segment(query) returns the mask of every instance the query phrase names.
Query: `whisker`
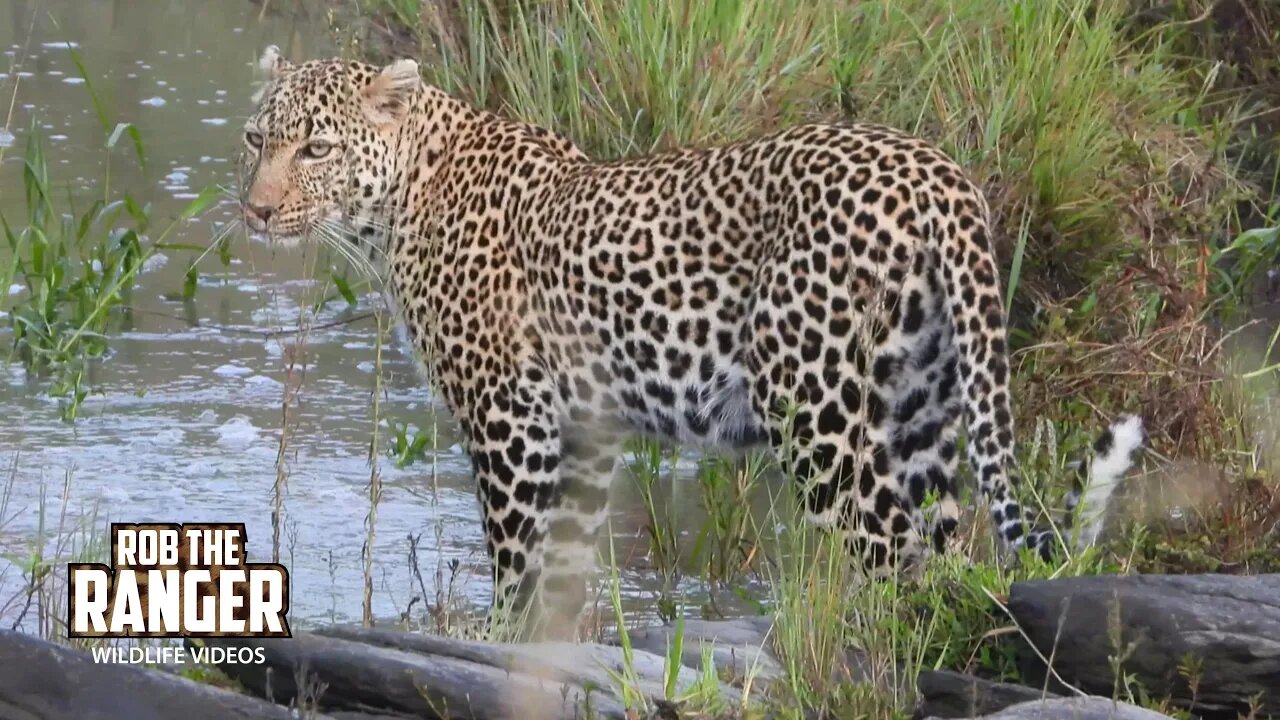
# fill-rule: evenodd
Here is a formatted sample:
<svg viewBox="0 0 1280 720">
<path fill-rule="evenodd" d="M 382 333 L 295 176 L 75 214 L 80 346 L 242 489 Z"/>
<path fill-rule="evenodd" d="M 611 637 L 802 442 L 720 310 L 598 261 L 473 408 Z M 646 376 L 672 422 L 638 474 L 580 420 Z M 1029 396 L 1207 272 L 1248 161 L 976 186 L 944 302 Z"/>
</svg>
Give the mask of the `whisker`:
<svg viewBox="0 0 1280 720">
<path fill-rule="evenodd" d="M 380 287 L 384 286 L 384 281 L 371 262 L 360 254 L 355 252 L 356 248 L 352 247 L 340 231 L 342 230 L 326 219 L 317 223 L 313 229 L 317 237 L 341 256 L 359 273 L 367 277 Z"/>
<path fill-rule="evenodd" d="M 198 257 L 193 261 L 192 266 L 197 265 L 215 248 L 238 227 L 243 227 L 243 221 L 239 220 L 233 220 L 224 224 L 214 235 L 211 239 L 208 245 Z"/>
<path fill-rule="evenodd" d="M 361 222 L 365 225 L 382 231 L 387 234 L 417 240 L 429 241 L 429 237 L 425 235 L 407 230 L 401 226 L 393 225 L 385 221 L 373 219 L 362 219 Z M 374 251 L 386 258 L 386 250 L 374 244 L 369 244 Z"/>
<path fill-rule="evenodd" d="M 350 223 L 327 218 L 321 221 L 330 231 L 347 237 L 356 248 L 363 251 L 367 249 L 368 257 L 364 257 L 365 253 L 361 252 L 362 263 L 370 268 L 372 273 L 376 274 L 376 268 L 373 263 L 375 257 L 379 259 L 384 263 L 389 262 L 387 252 L 376 242 L 367 241 L 359 237 L 358 233 L 352 228 Z M 382 229 L 381 223 L 376 221 L 369 224 L 376 229 Z"/>
<path fill-rule="evenodd" d="M 322 225 L 317 225 L 312 229 L 312 233 L 320 240 L 322 244 L 328 247 L 357 269 L 361 269 L 352 258 L 350 251 L 340 237 L 333 235 L 330 230 Z"/>
</svg>

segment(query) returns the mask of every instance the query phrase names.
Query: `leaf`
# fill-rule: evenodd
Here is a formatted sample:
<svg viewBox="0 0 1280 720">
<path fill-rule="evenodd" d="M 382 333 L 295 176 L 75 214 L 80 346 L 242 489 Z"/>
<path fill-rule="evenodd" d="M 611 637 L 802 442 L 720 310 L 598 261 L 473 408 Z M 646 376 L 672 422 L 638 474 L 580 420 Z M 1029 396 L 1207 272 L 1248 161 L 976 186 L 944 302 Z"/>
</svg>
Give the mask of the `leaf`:
<svg viewBox="0 0 1280 720">
<path fill-rule="evenodd" d="M 677 619 L 675 630 L 671 637 L 672 643 L 667 660 L 667 674 L 665 692 L 666 699 L 671 700 L 675 699 L 676 695 L 679 670 L 682 666 L 684 622 L 684 616 L 680 615 Z"/>
<path fill-rule="evenodd" d="M 72 46 L 68 45 L 71 58 L 83 80 L 103 131 L 106 132 L 112 127 L 104 105 L 83 62 L 79 53 Z"/>
<path fill-rule="evenodd" d="M 108 139 L 106 145 L 107 149 L 113 149 L 118 142 L 122 134 L 128 134 L 132 142 L 135 154 L 141 167 L 146 170 L 146 161 L 145 152 L 140 132 L 137 127 L 130 123 L 118 123 L 115 127 Z"/>
<path fill-rule="evenodd" d="M 190 300 L 194 298 L 197 289 L 198 277 L 198 270 L 193 263 L 188 269 L 185 275 L 182 293 L 183 300 Z"/>
<path fill-rule="evenodd" d="M 125 209 L 138 225 L 138 232 L 145 232 L 149 222 L 149 218 L 145 208 L 139 206 L 134 198 L 130 194 L 126 194 L 123 201 Z"/>
<path fill-rule="evenodd" d="M 157 250 L 176 250 L 194 252 L 204 252 L 208 248 L 198 245 L 189 243 L 157 242 L 150 246 Z"/>
<path fill-rule="evenodd" d="M 40 139 L 40 131 L 38 127 L 33 127 L 24 161 L 23 178 L 25 197 L 29 215 L 33 223 L 42 223 L 50 203 L 47 191 L 47 167 Z"/>
<path fill-rule="evenodd" d="M 225 234 L 218 244 L 218 254 L 219 260 L 224 268 L 229 267 L 232 259 L 231 248 L 231 234 Z"/>
<path fill-rule="evenodd" d="M 1256 228 L 1242 232 L 1237 239 L 1232 243 L 1233 247 L 1238 247 L 1256 241 L 1262 243 L 1267 243 L 1280 239 L 1280 225 L 1272 227 Z"/>
<path fill-rule="evenodd" d="M 79 222 L 76 229 L 76 236 L 77 240 L 81 240 L 86 236 L 93 225 L 103 204 L 102 199 L 96 199 L 87 211 L 81 215 Z"/>
<path fill-rule="evenodd" d="M 135 153 L 142 169 L 146 170 L 146 157 L 142 138 L 140 132 L 137 127 L 132 124 L 126 129 L 132 141 Z"/>
<path fill-rule="evenodd" d="M 340 294 L 347 302 L 351 306 L 357 305 L 357 299 L 352 291 L 348 282 L 344 277 L 336 275 L 331 275 L 332 279 Z"/>
<path fill-rule="evenodd" d="M 106 147 L 109 149 L 113 149 L 120 137 L 124 132 L 126 128 L 130 126 L 130 123 L 117 123 L 115 127 L 109 136 L 106 142 Z"/>
<path fill-rule="evenodd" d="M 1091 292 L 1078 309 L 1077 314 L 1081 316 L 1089 316 L 1097 306 L 1098 297 L 1096 292 Z"/>
<path fill-rule="evenodd" d="M 180 214 L 180 219 L 184 220 L 188 220 L 202 213 L 210 207 L 222 194 L 221 189 L 216 186 L 208 186 L 201 191 L 187 206 Z"/>
<path fill-rule="evenodd" d="M 46 270 L 46 253 L 49 248 L 49 242 L 42 228 L 33 225 L 28 228 L 27 235 L 31 252 L 31 271 L 34 275 L 43 276 Z"/>
</svg>

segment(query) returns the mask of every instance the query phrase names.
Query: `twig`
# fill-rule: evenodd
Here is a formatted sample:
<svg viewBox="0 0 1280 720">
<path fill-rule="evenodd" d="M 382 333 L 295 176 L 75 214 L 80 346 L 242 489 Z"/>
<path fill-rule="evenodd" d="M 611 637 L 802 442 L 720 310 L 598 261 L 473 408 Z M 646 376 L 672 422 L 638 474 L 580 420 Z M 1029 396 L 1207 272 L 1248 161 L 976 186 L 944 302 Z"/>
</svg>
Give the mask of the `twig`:
<svg viewBox="0 0 1280 720">
<path fill-rule="evenodd" d="M 1209 18 L 1218 3 L 1216 1 L 1208 3 L 1204 10 L 1197 16 L 1188 20 L 1176 21 L 1170 21 L 1167 27 L 1182 27 L 1197 24 Z"/>
<path fill-rule="evenodd" d="M 1050 659 L 1043 654 L 1026 633 L 1004 603 L 999 600 L 990 590 L 983 588 L 983 592 L 1010 618 L 1018 632 L 1032 650 L 1044 664 L 1048 673 L 1064 687 L 1080 696 L 1088 696 L 1085 692 L 1065 681 L 1052 666 Z"/>
</svg>

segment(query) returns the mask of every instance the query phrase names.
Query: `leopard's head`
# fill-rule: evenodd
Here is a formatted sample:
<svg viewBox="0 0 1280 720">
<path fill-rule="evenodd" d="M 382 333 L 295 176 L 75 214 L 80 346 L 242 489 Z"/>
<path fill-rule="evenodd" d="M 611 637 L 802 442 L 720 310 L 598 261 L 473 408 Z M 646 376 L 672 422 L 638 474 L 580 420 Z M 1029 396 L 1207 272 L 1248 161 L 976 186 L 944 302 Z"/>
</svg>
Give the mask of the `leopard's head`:
<svg viewBox="0 0 1280 720">
<path fill-rule="evenodd" d="M 422 85 L 416 62 L 405 59 L 383 66 L 333 59 L 294 64 L 283 58 L 274 45 L 265 51 L 259 63 L 265 80 L 255 99 L 257 105 L 244 127 L 240 200 L 245 223 L 251 231 L 278 244 L 292 245 L 307 237 L 336 242 L 375 233 L 395 171 L 398 138 Z"/>
</svg>

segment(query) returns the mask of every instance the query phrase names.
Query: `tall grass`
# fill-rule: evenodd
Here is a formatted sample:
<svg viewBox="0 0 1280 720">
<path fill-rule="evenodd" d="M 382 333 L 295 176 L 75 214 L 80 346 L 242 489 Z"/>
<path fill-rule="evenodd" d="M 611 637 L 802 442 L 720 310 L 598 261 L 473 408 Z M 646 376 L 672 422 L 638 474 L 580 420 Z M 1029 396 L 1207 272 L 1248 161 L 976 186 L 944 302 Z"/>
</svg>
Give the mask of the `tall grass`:
<svg viewBox="0 0 1280 720">
<path fill-rule="evenodd" d="M 1035 209 L 1034 228 L 1050 223 L 1058 236 L 1104 242 L 1118 239 L 1116 216 L 1148 162 L 1141 143 L 1184 141 L 1191 150 L 1197 138 L 1180 127 L 1180 119 L 1195 114 L 1199 98 L 1186 91 L 1185 78 L 1172 69 L 1168 43 L 1157 34 L 1137 45 L 1125 34 L 1125 2 L 1007 0 L 998 4 L 944 0 L 857 3 L 745 0 L 693 3 L 682 0 L 576 0 L 565 2 L 498 2 L 458 3 L 453 26 L 428 29 L 450 38 L 437 62 L 428 64 L 429 79 L 480 104 L 562 130 L 593 154 L 605 157 L 741 139 L 804 118 L 841 116 L 892 124 L 937 140 L 999 194 L 996 207 L 1003 218 L 1021 219 L 1024 204 Z"/>
<path fill-rule="evenodd" d="M 789 120 L 804 114 L 801 101 L 821 85 L 821 52 L 836 18 L 831 4 L 783 0 L 714 0 L 704 3 L 667 2 L 651 3 L 644 0 L 578 0 L 574 2 L 527 3 L 483 2 L 459 4 L 456 26 L 439 30 L 455 38 L 444 46 L 460 49 L 456 55 L 444 54 L 434 68 L 432 80 L 485 106 L 499 107 L 522 118 L 562 129 L 592 152 L 611 156 L 646 152 L 678 144 L 741 139 L 773 120 Z"/>
</svg>

